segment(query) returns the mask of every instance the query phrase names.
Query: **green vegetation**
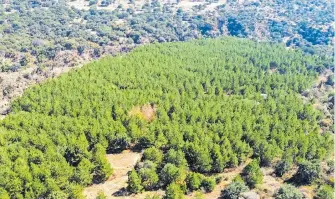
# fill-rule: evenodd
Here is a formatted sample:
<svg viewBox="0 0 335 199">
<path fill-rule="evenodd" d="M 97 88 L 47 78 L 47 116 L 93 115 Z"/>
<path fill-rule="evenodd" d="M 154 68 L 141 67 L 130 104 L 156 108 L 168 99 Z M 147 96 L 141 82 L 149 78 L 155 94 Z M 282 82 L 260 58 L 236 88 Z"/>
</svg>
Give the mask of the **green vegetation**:
<svg viewBox="0 0 335 199">
<path fill-rule="evenodd" d="M 261 170 L 259 166 L 259 162 L 258 160 L 254 160 L 246 166 L 244 170 L 245 180 L 247 184 L 250 188 L 254 188 L 257 184 L 262 184 L 263 180 L 263 175 Z"/>
<path fill-rule="evenodd" d="M 319 161 L 315 160 L 311 161 L 305 161 L 299 164 L 298 166 L 299 166 L 296 176 L 297 180 L 301 183 L 306 184 L 310 184 L 315 180 L 320 178 L 321 174 L 321 166 Z"/>
<path fill-rule="evenodd" d="M 252 161 L 246 170 L 246 181 L 252 185 L 260 183 L 259 164 L 271 164 L 274 159 L 281 159 L 285 153 L 293 158 L 292 163 L 325 159 L 332 152 L 333 140 L 328 132 L 321 134 L 317 121 L 320 114 L 313 109 L 311 104 L 303 103 L 298 94 L 311 85 L 317 74 L 328 62 L 320 56 L 304 55 L 301 51 L 287 50 L 284 46 L 265 43 L 259 43 L 244 39 L 225 38 L 213 40 L 209 39 L 182 43 L 172 43 L 158 44 L 137 48 L 126 56 L 107 57 L 40 85 L 33 86 L 20 98 L 13 102 L 12 107 L 13 113 L 1 121 L 0 146 L 1 157 L 0 162 L 0 193 L 11 198 L 80 198 L 83 186 L 104 181 L 112 172 L 108 163 L 104 156 L 106 152 L 117 152 L 132 147 L 145 150 L 143 158 L 130 173 L 129 190 L 134 193 L 159 188 L 166 189 L 166 198 L 182 198 L 187 191 L 202 188 L 207 191 L 211 191 L 215 185 L 215 179 L 211 174 L 242 164 L 249 158 L 260 159 L 260 163 Z M 155 119 L 147 120 L 141 116 L 130 114 L 139 106 L 145 106 L 155 114 Z M 307 177 L 308 173 L 300 172 L 309 180 L 315 175 Z"/>
<path fill-rule="evenodd" d="M 243 181 L 234 181 L 223 190 L 222 191 L 221 195 L 223 199 L 238 199 L 241 193 L 248 191 L 249 189 L 245 184 Z"/>
<path fill-rule="evenodd" d="M 184 193 L 181 188 L 180 185 L 179 185 L 175 183 L 171 183 L 166 189 L 166 193 L 164 199 L 182 199 L 186 198 L 184 197 Z"/>
<path fill-rule="evenodd" d="M 317 197 L 321 199 L 334 199 L 334 191 L 332 186 L 327 185 L 323 185 L 323 187 L 322 185 L 317 193 Z"/>
<path fill-rule="evenodd" d="M 277 176 L 281 177 L 287 172 L 291 169 L 292 165 L 292 162 L 291 161 L 286 159 L 286 160 L 284 159 L 280 161 L 276 164 L 275 168 L 275 172 Z"/>
<path fill-rule="evenodd" d="M 141 184 L 141 180 L 135 170 L 133 170 L 129 173 L 128 178 L 128 191 L 130 191 L 132 193 L 138 193 L 142 192 L 143 188 Z"/>
<path fill-rule="evenodd" d="M 105 192 L 101 191 L 97 194 L 99 195 L 95 198 L 98 199 L 106 199 L 107 198 L 104 193 Z"/>
<path fill-rule="evenodd" d="M 128 8 L 115 5 L 116 9 L 112 10 L 103 10 L 99 8 L 108 6 L 116 1 L 105 0 L 97 7 L 97 0 L 90 0 L 88 4 L 92 7 L 88 10 L 80 10 L 67 4 L 70 0 L 51 0 L 47 1 L 17 0 L 1 0 L 0 9 L 0 65 L 1 71 L 16 71 L 24 67 L 32 65 L 55 67 L 56 66 L 73 66 L 87 57 L 96 58 L 104 54 L 116 53 L 118 51 L 126 51 L 138 44 L 158 42 L 185 41 L 191 39 L 205 37 L 216 37 L 223 35 L 252 38 L 277 42 L 283 42 L 288 46 L 299 47 L 308 53 L 325 55 L 331 48 L 331 40 L 334 35 L 332 26 L 334 13 L 331 2 L 324 0 L 313 2 L 296 0 L 282 1 L 246 1 L 242 3 L 238 1 L 227 1 L 225 5 L 221 5 L 213 9 L 206 9 L 211 3 L 195 6 L 191 10 L 187 11 L 177 7 L 174 3 L 161 3 L 155 0 L 150 0 L 138 9 L 134 5 L 134 1 L 129 1 Z"/>
<path fill-rule="evenodd" d="M 298 189 L 291 185 L 283 185 L 278 191 L 275 196 L 276 199 L 302 199 L 303 197 L 303 195 Z"/>
</svg>

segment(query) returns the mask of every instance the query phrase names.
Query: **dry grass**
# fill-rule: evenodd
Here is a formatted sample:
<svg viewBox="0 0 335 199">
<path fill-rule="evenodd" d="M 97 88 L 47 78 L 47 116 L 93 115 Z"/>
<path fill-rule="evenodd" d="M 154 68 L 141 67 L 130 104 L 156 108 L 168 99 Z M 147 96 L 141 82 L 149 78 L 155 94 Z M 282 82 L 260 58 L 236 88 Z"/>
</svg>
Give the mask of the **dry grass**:
<svg viewBox="0 0 335 199">
<path fill-rule="evenodd" d="M 149 122 L 153 121 L 156 117 L 156 113 L 157 107 L 155 105 L 148 104 L 141 106 L 137 106 L 131 109 L 128 114 L 132 117 L 139 117 L 141 119 L 145 120 Z"/>
</svg>

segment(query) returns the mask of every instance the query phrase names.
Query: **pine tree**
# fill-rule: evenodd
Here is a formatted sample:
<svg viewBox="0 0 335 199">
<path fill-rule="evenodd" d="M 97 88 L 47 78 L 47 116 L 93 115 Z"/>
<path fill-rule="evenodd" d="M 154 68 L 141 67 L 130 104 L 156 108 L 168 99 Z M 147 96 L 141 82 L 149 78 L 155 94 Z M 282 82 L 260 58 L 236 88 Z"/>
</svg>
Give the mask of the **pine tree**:
<svg viewBox="0 0 335 199">
<path fill-rule="evenodd" d="M 141 184 L 141 180 L 136 171 L 133 168 L 133 170 L 129 172 L 128 177 L 128 188 L 129 192 L 134 193 L 141 193 L 143 190 L 143 186 Z"/>
</svg>

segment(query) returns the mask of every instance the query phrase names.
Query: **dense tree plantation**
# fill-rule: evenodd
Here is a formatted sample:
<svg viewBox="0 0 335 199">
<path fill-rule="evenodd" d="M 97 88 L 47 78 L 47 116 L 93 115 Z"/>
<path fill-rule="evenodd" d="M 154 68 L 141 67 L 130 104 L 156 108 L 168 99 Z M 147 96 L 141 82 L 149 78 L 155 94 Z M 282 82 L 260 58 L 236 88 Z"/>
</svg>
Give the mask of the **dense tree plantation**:
<svg viewBox="0 0 335 199">
<path fill-rule="evenodd" d="M 166 198 L 180 198 L 187 192 L 200 190 L 211 192 L 217 183 L 212 174 L 221 172 L 226 168 L 236 167 L 250 158 L 254 159 L 245 170 L 245 182 L 251 188 L 256 184 L 262 182 L 262 176 L 258 175 L 260 166 L 272 165 L 279 159 L 295 164 L 305 164 L 299 174 L 312 181 L 317 175 L 306 176 L 304 171 L 310 167 L 305 161 L 318 161 L 327 159 L 332 152 L 333 138 L 327 131 L 321 134 L 317 121 L 320 116 L 310 105 L 302 102 L 298 94 L 309 87 L 317 76 L 317 71 L 322 70 L 329 61 L 317 56 L 305 55 L 300 51 L 286 49 L 284 46 L 227 37 L 227 38 L 199 40 L 182 43 L 155 44 L 137 48 L 127 55 L 103 58 L 87 65 L 82 68 L 28 89 L 22 97 L 13 102 L 12 107 L 13 113 L 1 121 L 0 146 L 0 196 L 11 198 L 81 198 L 82 187 L 95 183 L 103 182 L 113 171 L 104 156 L 107 153 L 116 153 L 125 149 L 144 150 L 143 158 L 129 174 L 129 191 L 134 193 L 162 188 L 166 190 Z M 155 114 L 153 119 L 148 120 L 142 112 L 133 110 L 141 106 L 151 107 Z M 231 187 L 232 192 L 241 189 Z"/>
</svg>

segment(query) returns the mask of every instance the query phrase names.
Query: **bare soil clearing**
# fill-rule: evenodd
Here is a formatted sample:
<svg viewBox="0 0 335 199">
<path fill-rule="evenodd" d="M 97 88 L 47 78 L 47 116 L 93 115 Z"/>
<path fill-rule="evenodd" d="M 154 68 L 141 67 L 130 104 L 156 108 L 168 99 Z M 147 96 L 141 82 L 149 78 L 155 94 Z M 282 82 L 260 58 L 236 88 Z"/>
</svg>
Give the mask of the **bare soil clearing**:
<svg viewBox="0 0 335 199">
<path fill-rule="evenodd" d="M 147 104 L 142 106 L 137 106 L 133 108 L 129 111 L 129 116 L 135 116 L 145 120 L 149 122 L 150 122 L 154 120 L 156 116 L 156 112 L 157 108 L 156 105 Z"/>
<path fill-rule="evenodd" d="M 127 150 L 119 154 L 108 154 L 106 157 L 114 170 L 114 174 L 105 182 L 101 184 L 96 184 L 85 188 L 84 193 L 87 199 L 95 199 L 100 191 L 103 191 L 108 198 L 133 198 L 130 196 L 126 196 L 122 197 L 118 196 L 113 196 L 121 190 L 125 189 L 127 186 L 128 177 L 127 173 L 132 170 L 137 162 L 141 157 L 141 153 L 138 153 Z"/>
</svg>

